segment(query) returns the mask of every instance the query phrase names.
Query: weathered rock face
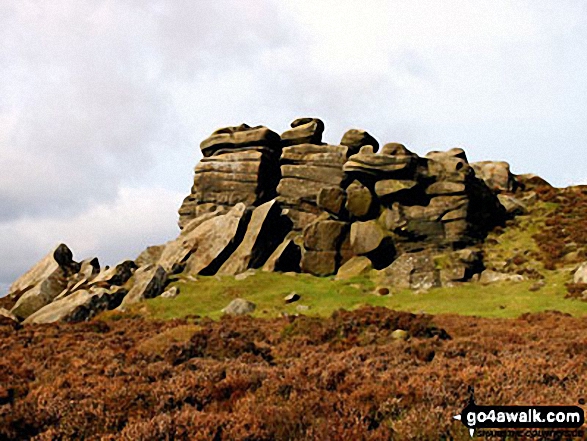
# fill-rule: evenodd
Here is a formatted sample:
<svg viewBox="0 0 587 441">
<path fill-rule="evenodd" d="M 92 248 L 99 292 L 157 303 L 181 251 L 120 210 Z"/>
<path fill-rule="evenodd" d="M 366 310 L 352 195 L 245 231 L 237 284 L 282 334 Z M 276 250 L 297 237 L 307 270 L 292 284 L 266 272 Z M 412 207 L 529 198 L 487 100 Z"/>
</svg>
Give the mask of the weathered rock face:
<svg viewBox="0 0 587 441">
<path fill-rule="evenodd" d="M 268 201 L 276 196 L 276 187 L 280 178 L 279 159 L 281 152 L 281 139 L 276 133 L 262 126 L 252 128 L 244 124 L 237 127 L 230 127 L 218 130 L 209 138 L 201 143 L 201 148 L 204 156 L 195 169 L 194 183 L 191 193 L 185 199 L 179 211 L 180 217 L 179 224 L 182 229 L 192 220 L 219 207 L 229 208 L 239 203 L 243 203 L 248 207 L 257 206 Z"/>
<path fill-rule="evenodd" d="M 361 147 L 368 145 L 372 146 L 374 152 L 378 152 L 379 144 L 376 139 L 367 132 L 363 130 L 357 129 L 351 129 L 344 134 L 340 144 L 349 147 L 350 154 L 354 154 L 358 153 Z"/>
<path fill-rule="evenodd" d="M 274 199 L 256 208 L 253 212 L 244 237 L 241 243 L 220 268 L 218 274 L 235 275 L 243 272 L 250 268 L 258 268 L 265 263 L 270 255 L 284 239 L 291 229 L 291 221 L 282 215 L 280 206 Z"/>
<path fill-rule="evenodd" d="M 264 128 L 243 126 L 219 130 L 201 144 L 206 156 L 197 168 L 190 202 L 181 209 L 183 226 L 207 210 L 226 209 L 241 201 L 248 207 L 257 207 L 267 201 L 265 195 L 277 195 L 274 207 L 280 206 L 298 237 L 289 236 L 276 245 L 273 240 L 265 240 L 259 235 L 259 227 L 251 226 L 246 238 L 233 255 L 227 256 L 220 269 L 222 274 L 236 274 L 250 268 L 263 266 L 264 270 L 273 271 L 285 268 L 321 275 L 332 275 L 347 261 L 355 256 L 367 256 L 375 269 L 384 269 L 400 255 L 425 251 L 434 255 L 478 244 L 494 226 L 504 222 L 506 212 L 495 193 L 514 191 L 517 184 L 506 163 L 485 163 L 469 164 L 465 152 L 457 147 L 446 152 L 434 151 L 421 158 L 400 143 L 387 143 L 378 154 L 379 143 L 365 130 L 351 129 L 345 133 L 339 146 L 322 143 L 323 122 L 314 118 L 300 118 L 291 124 L 292 128 L 281 135 L 280 142 Z M 263 180 L 260 166 L 262 153 L 268 151 L 274 168 L 276 151 L 280 153 L 279 164 L 278 180 Z M 263 248 L 269 249 L 253 265 L 246 260 Z M 520 214 L 520 207 L 509 204 L 508 213 L 512 215 Z M 240 179 L 238 187 L 229 183 L 246 173 L 252 178 Z M 190 204 L 193 209 L 188 215 L 185 207 Z M 189 271 L 197 272 L 193 266 Z"/>
<path fill-rule="evenodd" d="M 63 268 L 65 274 L 77 272 L 76 267 L 78 264 L 73 261 L 73 256 L 71 251 L 65 244 L 60 244 L 29 270 L 12 284 L 9 290 L 9 295 L 18 298 L 22 296 L 27 291 L 31 289 L 47 278 L 59 268 Z"/>
<path fill-rule="evenodd" d="M 229 315 L 233 315 L 237 316 L 244 315 L 252 313 L 256 309 L 256 305 L 253 303 L 244 299 L 238 298 L 230 302 L 226 307 L 222 309 L 222 312 Z"/>
<path fill-rule="evenodd" d="M 343 206 L 344 194 L 342 189 L 345 176 L 342 170 L 348 151 L 348 147 L 340 146 L 303 144 L 284 148 L 281 161 L 281 168 L 282 178 L 277 188 L 278 194 L 278 200 L 286 210 L 286 214 L 292 220 L 294 229 L 301 230 L 315 220 L 323 212 L 335 211 L 333 215 L 339 215 Z"/>
<path fill-rule="evenodd" d="M 483 161 L 470 164 L 471 165 L 477 176 L 485 182 L 489 188 L 497 192 L 514 192 L 518 187 L 518 183 L 515 177 L 510 170 L 510 166 L 507 162 L 499 161 Z"/>
<path fill-rule="evenodd" d="M 290 126 L 293 127 L 281 135 L 281 141 L 283 146 L 288 146 L 300 144 L 321 144 L 322 135 L 324 130 L 324 124 L 320 119 L 310 118 L 300 118 L 293 121 Z"/>
<path fill-rule="evenodd" d="M 131 304 L 147 299 L 155 298 L 163 293 L 166 285 L 168 274 L 162 266 L 158 265 L 151 265 L 149 266 L 143 267 L 136 271 L 134 275 L 134 284 L 126 296 L 122 300 L 121 309 L 122 309 Z"/>
<path fill-rule="evenodd" d="M 15 291 L 11 291 L 10 295 L 20 296 L 11 312 L 20 319 L 24 319 L 53 301 L 68 285 L 68 278 L 80 271 L 81 265 L 73 260 L 72 252 L 66 245 L 61 244 L 50 255 L 46 257 L 22 277 L 17 280 L 13 286 Z"/>
<path fill-rule="evenodd" d="M 303 242 L 301 264 L 302 271 L 319 276 L 325 276 L 334 274 L 338 269 L 342 260 L 340 251 L 342 244 L 348 233 L 349 224 L 344 222 L 331 219 L 325 214 L 306 227 L 303 232 Z"/>
<path fill-rule="evenodd" d="M 121 302 L 127 292 L 124 288 L 119 288 L 114 291 L 110 291 L 104 288 L 97 288 L 95 287 L 89 290 L 79 290 L 69 296 L 53 302 L 45 306 L 27 318 L 23 323 L 51 323 L 59 321 L 72 322 L 78 322 L 88 320 L 103 311 L 116 308 Z"/>
</svg>

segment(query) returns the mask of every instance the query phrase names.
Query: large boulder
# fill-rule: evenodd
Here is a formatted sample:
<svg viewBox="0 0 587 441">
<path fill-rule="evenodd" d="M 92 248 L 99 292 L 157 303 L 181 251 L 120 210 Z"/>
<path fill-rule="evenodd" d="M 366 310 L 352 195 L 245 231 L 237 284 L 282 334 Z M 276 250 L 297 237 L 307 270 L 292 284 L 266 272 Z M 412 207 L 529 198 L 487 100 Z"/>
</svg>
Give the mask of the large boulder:
<svg viewBox="0 0 587 441">
<path fill-rule="evenodd" d="M 120 307 L 123 309 L 128 305 L 148 299 L 155 298 L 163 293 L 166 285 L 167 284 L 168 274 L 162 266 L 157 265 L 139 268 L 134 275 L 134 283 L 127 295 L 123 299 Z"/>
<path fill-rule="evenodd" d="M 272 272 L 300 272 L 301 251 L 303 239 L 299 233 L 291 233 L 286 236 L 283 242 L 279 245 L 269 257 L 263 266 L 263 271 Z"/>
<path fill-rule="evenodd" d="M 184 270 L 190 274 L 214 274 L 236 248 L 239 244 L 244 234 L 248 218 L 250 213 L 244 203 L 238 203 L 225 214 L 219 215 L 209 213 L 197 218 L 187 225 L 176 239 L 166 244 L 157 263 L 168 273 L 176 273 Z"/>
<path fill-rule="evenodd" d="M 149 246 L 144 250 L 137 256 L 134 261 L 137 267 L 139 267 L 154 264 L 159 260 L 164 249 L 166 245 L 156 245 L 154 246 Z"/>
<path fill-rule="evenodd" d="M 513 216 L 524 215 L 528 213 L 528 209 L 525 203 L 524 203 L 519 199 L 511 195 L 507 194 L 498 194 L 497 196 L 499 201 L 504 208 L 506 212 L 509 216 Z"/>
<path fill-rule="evenodd" d="M 101 285 L 102 287 L 115 285 L 116 286 L 123 286 L 132 276 L 137 267 L 136 263 L 130 260 L 126 260 L 116 265 L 116 266 L 105 269 L 98 274 L 90 281 L 86 282 L 95 285 Z"/>
<path fill-rule="evenodd" d="M 26 324 L 34 324 L 51 323 L 60 321 L 67 322 L 78 322 L 88 320 L 103 311 L 113 309 L 119 306 L 127 291 L 122 288 L 117 288 L 113 291 L 103 288 L 95 287 L 89 290 L 79 290 L 69 296 L 53 302 L 45 306 L 27 318 L 24 322 Z"/>
<path fill-rule="evenodd" d="M 47 278 L 52 274 L 61 266 L 65 272 L 69 273 L 73 271 L 75 266 L 71 250 L 64 244 L 60 244 L 14 282 L 9 289 L 9 295 L 15 297 L 19 297 L 27 291 L 31 289 Z M 57 262 L 61 262 L 61 265 Z"/>
<path fill-rule="evenodd" d="M 347 196 L 345 207 L 352 219 L 364 219 L 373 215 L 374 207 L 374 199 L 370 190 L 358 180 L 355 180 L 346 188 Z"/>
<path fill-rule="evenodd" d="M 237 316 L 250 314 L 256 309 L 256 305 L 252 302 L 246 300 L 244 299 L 238 298 L 231 301 L 226 307 L 221 310 L 225 314 Z"/>
<path fill-rule="evenodd" d="M 475 171 L 476 176 L 484 181 L 490 189 L 496 192 L 514 192 L 518 186 L 515 176 L 510 171 L 510 166 L 507 162 L 501 161 L 483 161 L 470 164 Z"/>
<path fill-rule="evenodd" d="M 406 253 L 401 255 L 388 266 L 380 271 L 376 277 L 377 281 L 381 284 L 394 286 L 399 288 L 426 289 L 441 286 L 440 273 L 436 267 L 433 256 L 427 252 L 418 252 L 416 253 Z"/>
<path fill-rule="evenodd" d="M 321 140 L 324 129 L 324 124 L 320 119 L 312 118 L 299 118 L 291 123 L 291 129 L 284 132 L 281 136 L 282 146 L 288 146 L 300 144 L 321 144 Z"/>
<path fill-rule="evenodd" d="M 358 153 L 351 156 L 342 169 L 351 176 L 360 175 L 367 176 L 376 179 L 413 179 L 417 163 L 415 155 L 411 154 L 388 154 L 384 148 L 380 154 L 376 154 L 372 146 L 367 145 L 362 147 Z"/>
<path fill-rule="evenodd" d="M 350 154 L 358 153 L 361 147 L 368 145 L 372 146 L 374 152 L 377 152 L 379 145 L 378 141 L 373 138 L 369 133 L 364 130 L 356 129 L 350 129 L 344 134 L 340 143 L 342 145 L 349 147 Z"/>
<path fill-rule="evenodd" d="M 179 226 L 183 229 L 192 220 L 206 213 L 223 208 L 227 209 L 239 203 L 243 203 L 248 207 L 257 206 L 276 197 L 276 188 L 280 178 L 279 157 L 280 151 L 271 150 L 266 147 L 248 147 L 241 151 L 230 151 L 202 159 L 195 169 L 194 182 L 191 192 L 182 204 L 179 211 L 180 215 Z"/>
<path fill-rule="evenodd" d="M 284 239 L 291 228 L 291 221 L 282 215 L 280 206 L 274 199 L 254 209 L 244 237 L 240 244 L 232 254 L 219 269 L 218 274 L 233 275 L 241 273 L 250 268 L 258 268 L 263 265 L 274 250 Z"/>
<path fill-rule="evenodd" d="M 277 187 L 278 199 L 284 208 L 287 216 L 292 220 L 294 229 L 301 230 L 316 219 L 321 213 L 328 212 L 336 215 L 343 209 L 345 175 L 342 169 L 348 154 L 348 146 L 301 144 L 284 148 L 281 157 L 281 170 L 282 178 Z"/>
<path fill-rule="evenodd" d="M 575 272 L 573 278 L 573 282 L 576 284 L 587 284 L 587 262 L 581 264 Z"/>
<path fill-rule="evenodd" d="M 187 235 L 183 246 L 192 248 L 183 271 L 187 274 L 214 275 L 221 266 L 234 251 L 243 239 L 250 214 L 244 204 L 240 203 L 231 209 L 227 214 L 215 217 L 203 223 Z"/>
<path fill-rule="evenodd" d="M 552 188 L 552 185 L 540 176 L 533 174 L 522 174 L 520 175 L 515 175 L 515 179 L 522 190 L 527 191 L 531 191 L 541 187 Z"/>
<path fill-rule="evenodd" d="M 351 225 L 350 234 L 350 245 L 354 254 L 368 257 L 373 264 L 374 268 L 380 269 L 390 264 L 396 256 L 396 250 L 392 239 L 376 221 L 372 220 L 364 222 L 355 222 Z"/>
<path fill-rule="evenodd" d="M 301 267 L 302 271 L 319 276 L 325 276 L 335 274 L 338 268 L 341 259 L 339 253 L 342 243 L 347 235 L 348 227 L 348 223 L 331 219 L 324 214 L 311 224 L 306 227 L 303 232 L 303 241 Z"/>
<path fill-rule="evenodd" d="M 68 287 L 69 278 L 81 270 L 81 265 L 73 260 L 71 251 L 66 245 L 61 244 L 53 251 L 52 256 L 55 265 L 51 264 L 46 257 L 30 271 L 18 280 L 16 285 L 18 290 L 25 290 L 19 292 L 20 297 L 12 309 L 11 312 L 20 319 L 24 319 L 51 302 Z M 35 286 L 29 287 L 32 282 L 36 282 Z"/>
<path fill-rule="evenodd" d="M 367 257 L 363 256 L 357 256 L 353 257 L 340 267 L 335 278 L 337 280 L 347 280 L 369 273 L 373 268 L 371 261 Z"/>
<path fill-rule="evenodd" d="M 209 157 L 217 153 L 221 150 L 227 150 L 242 149 L 248 147 L 263 146 L 275 149 L 279 149 L 280 143 L 280 138 L 278 134 L 263 126 L 251 127 L 246 124 L 242 124 L 239 126 L 222 128 L 217 130 L 200 144 L 200 148 L 204 157 Z"/>
<path fill-rule="evenodd" d="M 322 277 L 332 275 L 336 273 L 338 266 L 339 256 L 336 251 L 325 251 L 303 250 L 300 267 L 303 272 Z"/>
</svg>

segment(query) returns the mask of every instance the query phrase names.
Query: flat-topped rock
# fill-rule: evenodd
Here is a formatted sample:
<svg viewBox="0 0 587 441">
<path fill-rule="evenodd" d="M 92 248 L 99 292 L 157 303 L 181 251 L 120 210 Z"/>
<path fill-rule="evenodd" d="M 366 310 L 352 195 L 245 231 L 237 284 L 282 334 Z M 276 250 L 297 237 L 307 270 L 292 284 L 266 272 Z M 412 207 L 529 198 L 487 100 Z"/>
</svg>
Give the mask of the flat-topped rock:
<svg viewBox="0 0 587 441">
<path fill-rule="evenodd" d="M 377 140 L 366 131 L 358 129 L 349 129 L 343 136 L 340 143 L 342 145 L 349 147 L 349 152 L 352 154 L 358 153 L 361 148 L 368 145 L 372 147 L 374 152 L 377 152 L 379 148 L 379 144 Z"/>
<path fill-rule="evenodd" d="M 293 127 L 281 135 L 281 140 L 282 146 L 288 146 L 307 143 L 312 144 L 321 144 L 322 135 L 324 130 L 324 124 L 320 119 L 312 118 L 300 118 L 293 121 L 290 126 Z"/>
<path fill-rule="evenodd" d="M 247 147 L 258 146 L 269 147 L 276 150 L 280 150 L 280 138 L 278 134 L 263 126 L 250 127 L 246 124 L 242 124 L 238 126 L 221 128 L 212 133 L 212 135 L 200 144 L 200 148 L 205 158 L 214 155 L 218 150 L 225 149 L 235 149 Z"/>
</svg>

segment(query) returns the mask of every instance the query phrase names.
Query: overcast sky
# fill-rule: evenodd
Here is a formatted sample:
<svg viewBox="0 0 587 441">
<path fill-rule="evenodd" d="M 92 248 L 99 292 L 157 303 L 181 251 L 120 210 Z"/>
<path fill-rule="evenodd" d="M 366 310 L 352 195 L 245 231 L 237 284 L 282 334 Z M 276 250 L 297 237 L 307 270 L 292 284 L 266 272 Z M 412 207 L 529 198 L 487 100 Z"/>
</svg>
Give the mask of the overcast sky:
<svg viewBox="0 0 587 441">
<path fill-rule="evenodd" d="M 401 142 L 417 153 L 460 146 L 466 149 L 470 160 L 507 160 L 515 173 L 535 172 L 557 186 L 587 183 L 585 145 L 587 138 L 587 3 L 582 0 L 440 0 L 208 0 L 55 0 L 49 1 L 1 0 L 0 9 L 0 291 L 59 242 L 68 243 L 78 260 L 95 255 L 109 265 L 134 256 L 148 245 L 166 242 L 177 235 L 177 209 L 191 188 L 193 168 L 200 157 L 198 143 L 216 128 L 243 123 L 262 124 L 282 133 L 297 116 L 318 116 L 326 123 L 325 142 L 338 143 L 345 130 L 353 127 L 366 129 L 381 142 Z"/>
</svg>

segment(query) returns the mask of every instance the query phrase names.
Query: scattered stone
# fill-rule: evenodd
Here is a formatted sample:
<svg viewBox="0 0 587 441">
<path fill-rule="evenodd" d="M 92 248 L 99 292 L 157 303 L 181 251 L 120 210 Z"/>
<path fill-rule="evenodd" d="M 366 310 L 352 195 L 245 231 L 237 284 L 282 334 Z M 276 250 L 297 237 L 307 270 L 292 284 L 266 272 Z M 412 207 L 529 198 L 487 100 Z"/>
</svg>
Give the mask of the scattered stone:
<svg viewBox="0 0 587 441">
<path fill-rule="evenodd" d="M 179 294 L 179 289 L 175 286 L 173 286 L 161 294 L 162 299 L 163 298 L 174 298 L 178 296 Z"/>
<path fill-rule="evenodd" d="M 348 261 L 340 267 L 334 280 L 348 280 L 361 275 L 369 273 L 373 268 L 372 264 L 369 258 L 362 256 L 355 256 Z"/>
<path fill-rule="evenodd" d="M 573 282 L 576 284 L 586 284 L 587 282 L 587 262 L 581 264 L 575 272 L 573 278 Z"/>
<path fill-rule="evenodd" d="M 504 194 L 498 194 L 498 199 L 505 209 L 508 215 L 512 216 L 524 215 L 528 213 L 528 209 L 526 205 L 521 201 L 515 197 L 510 195 Z"/>
<path fill-rule="evenodd" d="M 256 274 L 256 270 L 252 269 L 250 269 L 242 273 L 236 275 L 235 278 L 236 281 L 241 281 L 247 279 L 247 278 Z"/>
<path fill-rule="evenodd" d="M 389 287 L 379 286 L 377 288 L 376 286 L 374 293 L 377 295 L 381 296 L 385 296 L 389 294 L 390 292 Z"/>
<path fill-rule="evenodd" d="M 297 305 L 296 308 L 297 311 L 300 312 L 306 312 L 310 310 L 311 309 L 310 306 L 306 305 Z"/>
<path fill-rule="evenodd" d="M 480 283 L 485 285 L 494 283 L 505 282 L 521 282 L 527 279 L 523 275 L 517 274 L 511 274 L 501 273 L 494 271 L 490 270 L 486 270 L 481 273 L 479 281 Z"/>
<path fill-rule="evenodd" d="M 252 313 L 256 309 L 256 305 L 253 303 L 244 299 L 238 298 L 231 301 L 228 306 L 221 310 L 225 314 L 238 316 Z"/>
<path fill-rule="evenodd" d="M 540 280 L 536 282 L 529 288 L 529 291 L 534 292 L 538 291 L 541 289 L 545 286 L 545 282 L 542 280 Z"/>
<path fill-rule="evenodd" d="M 395 340 L 406 340 L 409 338 L 409 334 L 407 331 L 400 329 L 395 329 L 391 334 L 391 338 Z"/>
<path fill-rule="evenodd" d="M 284 297 L 284 300 L 287 305 L 288 304 L 293 303 L 299 300 L 301 297 L 298 293 L 294 292 L 293 292 Z"/>
</svg>

